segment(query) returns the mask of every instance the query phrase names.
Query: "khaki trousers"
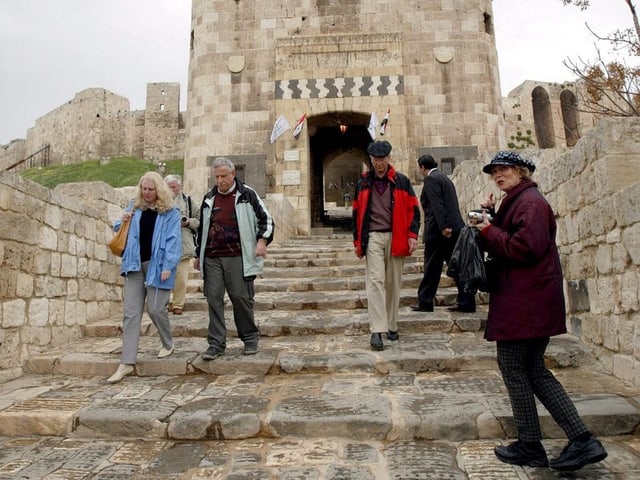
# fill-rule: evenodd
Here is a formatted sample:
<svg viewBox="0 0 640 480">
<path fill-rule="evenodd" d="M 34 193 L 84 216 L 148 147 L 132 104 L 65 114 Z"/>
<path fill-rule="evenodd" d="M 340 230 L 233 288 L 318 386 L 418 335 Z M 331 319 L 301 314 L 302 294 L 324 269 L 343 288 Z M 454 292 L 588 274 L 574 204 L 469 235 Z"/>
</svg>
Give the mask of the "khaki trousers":
<svg viewBox="0 0 640 480">
<path fill-rule="evenodd" d="M 180 261 L 176 269 L 175 285 L 174 286 L 171 303 L 173 308 L 178 308 L 183 309 L 185 300 L 187 281 L 189 272 L 192 266 L 193 260 L 192 258 L 185 258 Z"/>
<path fill-rule="evenodd" d="M 395 257 L 391 255 L 391 232 L 370 232 L 366 255 L 366 287 L 370 328 L 371 333 L 383 333 L 389 330 L 398 331 L 397 322 L 404 257 Z"/>
</svg>

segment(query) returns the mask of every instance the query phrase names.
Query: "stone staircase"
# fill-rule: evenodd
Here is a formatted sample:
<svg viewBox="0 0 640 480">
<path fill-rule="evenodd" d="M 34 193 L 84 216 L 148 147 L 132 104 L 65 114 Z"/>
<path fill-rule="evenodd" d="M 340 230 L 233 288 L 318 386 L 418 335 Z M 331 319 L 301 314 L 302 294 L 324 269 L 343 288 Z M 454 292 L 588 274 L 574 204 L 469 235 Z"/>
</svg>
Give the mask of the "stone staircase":
<svg viewBox="0 0 640 480">
<path fill-rule="evenodd" d="M 414 304 L 422 269 L 421 255 L 406 259 L 402 288 L 398 342 L 386 341 L 384 352 L 370 351 L 363 262 L 354 256 L 349 234 L 332 234 L 292 239 L 284 245 L 271 245 L 264 276 L 256 281 L 256 316 L 262 332 L 258 355 L 245 357 L 228 308 L 228 338 L 226 355 L 208 363 L 199 356 L 206 348 L 207 308 L 197 271 L 192 274 L 183 316 L 171 316 L 177 351 L 166 359 L 156 359 L 159 341 L 149 319 L 145 316 L 136 373 L 113 386 L 105 381 L 118 366 L 121 341 L 120 318 L 86 324 L 83 338 L 54 351 L 44 351 L 25 362 L 25 376 L 0 386 L 0 440 L 16 438 L 62 438 L 79 442 L 169 442 L 173 448 L 187 444 L 195 451 L 211 448 L 211 441 L 221 449 L 246 448 L 263 460 L 247 470 L 263 473 L 232 476 L 229 472 L 244 472 L 243 468 L 226 466 L 226 476 L 203 476 L 202 460 L 179 472 L 180 476 L 164 477 L 165 471 L 134 478 L 377 478 L 471 478 L 469 465 L 490 463 L 492 469 L 506 468 L 507 475 L 488 478 L 527 478 L 511 476 L 516 467 L 500 465 L 492 456 L 493 445 L 516 435 L 507 396 L 495 363 L 495 345 L 482 339 L 486 314 L 485 297 L 479 296 L 479 310 L 475 314 L 450 313 L 443 307 L 456 301 L 452 281 L 443 276 L 435 313 L 412 312 L 407 306 Z M 638 390 L 598 371 L 592 354 L 570 334 L 553 338 L 546 359 L 572 396 L 592 431 L 602 437 L 624 438 L 625 448 L 607 444 L 620 457 L 629 454 L 626 444 L 640 444 L 635 434 L 640 418 Z M 332 446 L 343 454 L 350 448 L 373 448 L 376 462 L 359 461 L 357 469 L 347 468 L 349 456 L 320 468 L 302 457 Z M 559 449 L 564 443 L 564 435 L 541 406 L 542 426 L 550 444 Z M 283 448 L 292 456 L 286 444 L 303 456 L 285 463 L 291 476 L 274 473 L 282 462 L 269 465 L 268 457 Z M 431 464 L 425 475 L 425 452 L 447 459 L 448 467 Z M 625 457 L 627 471 L 640 472 L 640 456 Z M 466 467 L 455 460 L 466 447 L 469 454 Z M 0 452 L 0 480 L 4 478 Z M 416 454 L 400 461 L 408 451 Z M 450 442 L 466 445 L 453 448 Z"/>
</svg>

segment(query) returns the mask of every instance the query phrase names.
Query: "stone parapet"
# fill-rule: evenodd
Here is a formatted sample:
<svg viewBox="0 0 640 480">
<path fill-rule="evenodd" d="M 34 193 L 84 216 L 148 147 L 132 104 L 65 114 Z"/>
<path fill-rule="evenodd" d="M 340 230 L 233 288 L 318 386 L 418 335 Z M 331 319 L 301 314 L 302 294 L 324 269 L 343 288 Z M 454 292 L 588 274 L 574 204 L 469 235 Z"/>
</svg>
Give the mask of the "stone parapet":
<svg viewBox="0 0 640 480">
<path fill-rule="evenodd" d="M 82 336 L 81 328 L 88 321 L 109 317 L 121 313 L 121 279 L 118 266 L 119 260 L 108 251 L 106 244 L 112 234 L 109 213 L 118 209 L 104 208 L 104 204 L 80 202 L 62 193 L 48 189 L 10 173 L 0 171 L 0 221 L 3 227 L 0 231 L 0 351 L 0 369 L 18 374 L 24 360 L 34 353 L 44 349 L 63 345 Z M 101 201 L 117 205 L 118 197 L 113 189 L 109 195 L 106 189 Z M 90 186 L 79 191 L 92 191 Z"/>
</svg>

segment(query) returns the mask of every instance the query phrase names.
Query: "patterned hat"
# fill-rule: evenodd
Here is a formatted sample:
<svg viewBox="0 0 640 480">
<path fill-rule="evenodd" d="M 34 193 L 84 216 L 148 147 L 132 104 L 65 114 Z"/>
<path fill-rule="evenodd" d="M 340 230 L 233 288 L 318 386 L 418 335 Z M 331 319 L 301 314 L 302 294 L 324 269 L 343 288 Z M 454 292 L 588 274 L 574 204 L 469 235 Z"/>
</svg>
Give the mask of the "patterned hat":
<svg viewBox="0 0 640 480">
<path fill-rule="evenodd" d="M 520 166 L 528 169 L 532 174 L 536 168 L 535 164 L 531 161 L 523 158 L 515 152 L 511 151 L 499 151 L 493 158 L 490 163 L 484 166 L 482 170 L 484 173 L 491 174 L 492 170 L 495 165 Z"/>
</svg>

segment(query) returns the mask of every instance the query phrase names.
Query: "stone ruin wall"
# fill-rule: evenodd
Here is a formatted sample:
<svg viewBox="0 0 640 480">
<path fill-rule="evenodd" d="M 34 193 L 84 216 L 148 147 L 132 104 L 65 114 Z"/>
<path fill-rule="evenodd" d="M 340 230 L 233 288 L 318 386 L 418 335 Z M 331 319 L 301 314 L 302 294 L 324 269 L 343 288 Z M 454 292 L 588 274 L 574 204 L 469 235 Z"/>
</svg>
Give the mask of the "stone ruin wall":
<svg viewBox="0 0 640 480">
<path fill-rule="evenodd" d="M 515 148 L 523 148 L 525 141 L 518 141 L 518 134 L 531 139 L 535 143 L 525 148 L 551 148 L 547 146 L 541 146 L 542 139 L 536 135 L 536 122 L 539 128 L 547 129 L 555 147 L 573 146 L 576 142 L 571 138 L 575 136 L 580 138 L 588 133 L 598 122 L 598 117 L 590 113 L 577 111 L 576 116 L 576 123 L 575 127 L 567 122 L 567 126 L 573 132 L 569 133 L 565 130 L 565 118 L 563 111 L 561 98 L 566 95 L 575 100 L 578 111 L 586 93 L 579 83 L 567 82 L 561 84 L 538 81 L 527 80 L 511 91 L 508 95 L 502 99 L 504 114 L 505 135 L 506 145 L 515 144 Z M 548 98 L 549 114 L 547 118 L 540 118 L 536 121 L 534 111 L 534 90 L 541 90 Z M 540 117 L 545 117 L 542 112 L 538 112 Z"/>
<path fill-rule="evenodd" d="M 183 114 L 179 111 L 180 83 L 148 83 L 147 88 L 147 110 L 131 111 L 129 100 L 102 88 L 90 88 L 77 93 L 73 99 L 37 119 L 34 126 L 27 131 L 27 138 L 15 140 L 0 148 L 0 168 L 4 169 L 36 152 L 45 146 L 50 145 L 50 164 L 68 164 L 91 159 L 99 159 L 117 156 L 131 156 L 154 161 L 180 159 L 184 157 L 184 125 Z"/>
<path fill-rule="evenodd" d="M 565 276 L 565 290 L 568 312 L 568 329 L 590 346 L 598 357 L 601 370 L 640 386 L 640 118 L 612 119 L 603 120 L 571 149 L 525 150 L 520 154 L 533 160 L 538 167 L 534 178 L 556 213 L 558 225 L 557 239 Z M 491 156 L 487 154 L 477 161 L 468 161 L 457 167 L 453 175 L 464 212 L 477 207 L 489 192 L 499 193 L 487 175 L 481 173 L 482 166 L 490 161 Z"/>
</svg>

